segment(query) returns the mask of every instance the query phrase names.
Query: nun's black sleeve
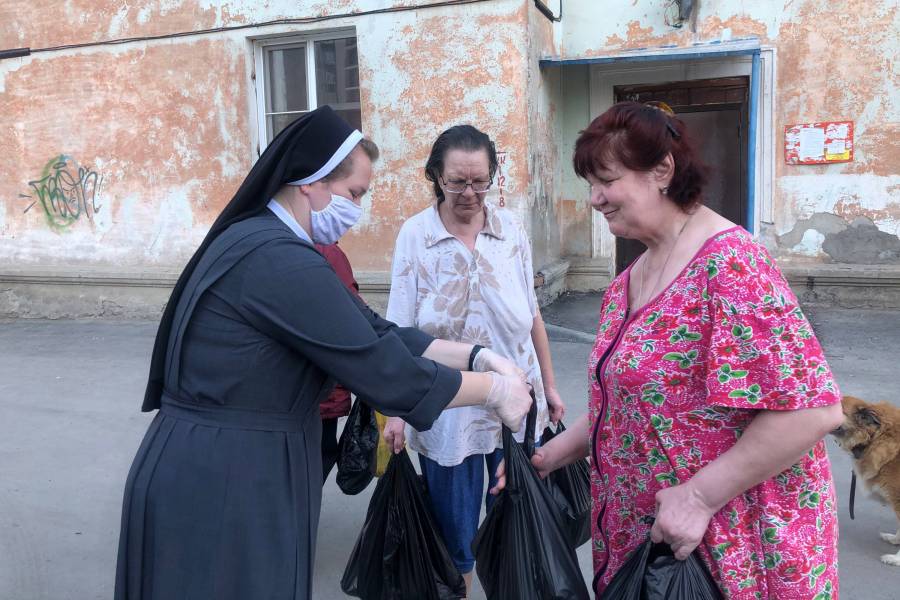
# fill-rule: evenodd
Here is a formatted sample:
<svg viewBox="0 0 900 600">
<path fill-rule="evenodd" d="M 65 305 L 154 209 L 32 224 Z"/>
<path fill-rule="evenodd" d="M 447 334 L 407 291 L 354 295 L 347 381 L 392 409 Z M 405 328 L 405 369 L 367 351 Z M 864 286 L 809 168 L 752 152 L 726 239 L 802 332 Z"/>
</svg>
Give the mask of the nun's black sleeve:
<svg viewBox="0 0 900 600">
<path fill-rule="evenodd" d="M 392 322 L 385 319 L 376 313 L 357 296 L 351 295 L 352 297 L 368 320 L 379 337 L 391 332 L 395 333 L 402 340 L 409 350 L 415 356 L 421 356 L 432 342 L 434 341 L 434 337 L 416 328 L 410 327 L 401 327 Z"/>
<path fill-rule="evenodd" d="M 419 356 L 432 339 L 405 332 L 369 311 L 362 311 L 322 256 L 300 242 L 279 240 L 268 243 L 241 261 L 242 281 L 238 310 L 256 328 L 272 338 L 293 349 L 356 394 L 364 397 L 383 414 L 401 417 L 418 430 L 427 430 L 458 391 L 461 384 L 461 376 L 459 372 Z"/>
</svg>

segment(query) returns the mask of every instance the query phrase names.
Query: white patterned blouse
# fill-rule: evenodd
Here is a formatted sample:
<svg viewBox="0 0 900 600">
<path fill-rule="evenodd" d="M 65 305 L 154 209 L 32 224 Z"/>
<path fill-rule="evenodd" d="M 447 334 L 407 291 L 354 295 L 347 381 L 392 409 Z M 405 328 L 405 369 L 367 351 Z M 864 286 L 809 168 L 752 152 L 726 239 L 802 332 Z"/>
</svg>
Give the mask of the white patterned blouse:
<svg viewBox="0 0 900 600">
<path fill-rule="evenodd" d="M 525 371 L 536 392 L 538 409 L 536 437 L 540 437 L 549 420 L 539 363 L 531 337 L 533 322 L 538 310 L 535 293 L 530 244 L 524 229 L 511 212 L 485 203 L 485 226 L 477 237 L 474 252 L 447 231 L 434 205 L 404 222 L 397 239 L 392 268 L 392 280 L 386 318 L 402 326 L 416 327 L 440 339 L 480 344 L 512 360 Z M 418 432 L 407 424 L 405 433 L 409 447 L 444 466 L 455 466 L 472 454 L 487 454 L 502 446 L 500 421 L 482 407 L 462 407 L 444 411 L 429 431 Z M 524 436 L 524 427 L 515 436 L 520 442 Z"/>
</svg>

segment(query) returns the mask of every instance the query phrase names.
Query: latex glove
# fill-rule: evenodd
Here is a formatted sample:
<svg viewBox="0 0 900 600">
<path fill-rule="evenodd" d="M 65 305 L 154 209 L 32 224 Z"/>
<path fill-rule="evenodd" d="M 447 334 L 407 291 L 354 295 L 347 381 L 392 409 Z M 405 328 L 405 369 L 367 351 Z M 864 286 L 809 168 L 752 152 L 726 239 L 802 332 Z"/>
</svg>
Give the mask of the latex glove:
<svg viewBox="0 0 900 600">
<path fill-rule="evenodd" d="M 487 348 L 482 348 L 475 356 L 473 363 L 474 372 L 488 372 L 493 371 L 503 375 L 510 375 L 519 377 L 522 381 L 526 381 L 525 372 L 512 361 Z"/>
<path fill-rule="evenodd" d="M 712 517 L 717 511 L 706 503 L 699 492 L 689 482 L 684 484 L 662 489 L 656 493 L 657 512 L 655 521 L 651 529 L 651 538 L 654 543 L 665 542 L 670 546 L 677 560 L 685 560 L 702 541 Z"/>
<path fill-rule="evenodd" d="M 396 417 L 389 417 L 384 425 L 383 436 L 387 444 L 395 454 L 401 452 L 405 444 L 405 423 L 402 418 Z"/>
<path fill-rule="evenodd" d="M 493 411 L 507 427 L 516 432 L 520 429 L 524 418 L 528 413 L 532 403 L 529 386 L 522 380 L 513 375 L 502 375 L 496 372 L 490 372 L 492 379 L 491 389 L 483 405 L 487 409 Z"/>
<path fill-rule="evenodd" d="M 555 386 L 544 386 L 545 397 L 548 405 L 551 420 L 555 425 L 562 419 L 565 413 L 566 407 Z"/>
</svg>

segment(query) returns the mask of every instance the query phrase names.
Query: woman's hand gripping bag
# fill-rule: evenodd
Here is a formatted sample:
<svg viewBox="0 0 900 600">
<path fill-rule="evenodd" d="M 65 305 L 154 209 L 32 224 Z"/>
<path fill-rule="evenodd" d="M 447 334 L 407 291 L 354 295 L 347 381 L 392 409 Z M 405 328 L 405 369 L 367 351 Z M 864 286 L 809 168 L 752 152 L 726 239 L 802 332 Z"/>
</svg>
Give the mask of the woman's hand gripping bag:
<svg viewBox="0 0 900 600">
<path fill-rule="evenodd" d="M 676 560 L 668 544 L 656 544 L 648 540 L 635 550 L 631 557 L 620 568 L 600 597 L 600 600 L 722 600 L 723 596 L 695 550 L 685 561 Z"/>
<path fill-rule="evenodd" d="M 339 454 L 337 462 L 336 482 L 343 493 L 350 495 L 358 494 L 367 487 L 375 475 L 376 465 L 376 451 L 379 438 L 379 434 L 374 411 L 357 396 L 352 407 L 339 441 Z"/>
<path fill-rule="evenodd" d="M 573 547 L 577 548 L 591 539 L 591 517 L 592 501 L 590 487 L 590 467 L 587 459 L 580 459 L 575 462 L 550 473 L 544 481 L 547 485 L 551 493 L 563 509 L 563 519 L 568 537 Z M 545 444 L 554 437 L 566 430 L 561 420 L 555 433 L 548 426 L 544 431 L 541 443 Z"/>
<path fill-rule="evenodd" d="M 562 509 L 530 463 L 533 448 L 536 408 L 534 403 L 527 419 L 525 449 L 514 440 L 512 433 L 505 425 L 502 432 L 506 470 L 506 484 L 478 531 L 472 546 L 476 559 L 476 570 L 488 600 L 588 600 L 589 596 L 574 550 L 566 532 Z"/>
<path fill-rule="evenodd" d="M 448 552 L 426 503 L 422 484 L 411 462 L 407 450 L 392 456 L 384 474 L 378 481 L 369 505 L 364 525 L 350 557 L 341 582 L 342 590 L 349 595 L 366 600 L 453 600 L 464 598 L 466 593 L 465 583 Z"/>
</svg>

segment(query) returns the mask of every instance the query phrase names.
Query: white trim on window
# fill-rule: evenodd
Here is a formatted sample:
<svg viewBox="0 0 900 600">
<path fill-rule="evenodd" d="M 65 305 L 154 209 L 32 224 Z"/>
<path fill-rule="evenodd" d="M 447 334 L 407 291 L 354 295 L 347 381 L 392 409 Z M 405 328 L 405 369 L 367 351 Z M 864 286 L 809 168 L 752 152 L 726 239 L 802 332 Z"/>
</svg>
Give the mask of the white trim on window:
<svg viewBox="0 0 900 600">
<path fill-rule="evenodd" d="M 253 47 L 254 53 L 255 70 L 253 79 L 255 89 L 256 101 L 257 131 L 257 135 L 256 156 L 259 157 L 264 148 L 268 145 L 268 140 L 266 118 L 266 112 L 265 89 L 266 76 L 264 70 L 264 56 L 263 47 L 255 43 Z"/>
<path fill-rule="evenodd" d="M 318 107 L 316 81 L 315 42 L 352 38 L 356 38 L 355 29 L 344 29 L 301 34 L 277 35 L 258 38 L 251 40 L 253 44 L 255 71 L 254 79 L 256 102 L 258 139 L 257 156 L 263 151 L 270 141 L 268 130 L 267 116 L 274 114 L 302 114 L 308 111 L 288 111 L 269 113 L 266 100 L 266 87 L 268 74 L 266 70 L 266 52 L 274 48 L 305 47 L 306 52 L 307 102 L 308 110 L 312 110 Z M 334 109 L 349 108 L 339 105 L 333 105 Z"/>
<path fill-rule="evenodd" d="M 315 43 L 314 41 L 306 43 L 306 70 L 307 82 L 308 104 L 309 109 L 312 110 L 318 106 L 317 97 L 315 50 Z"/>
</svg>

